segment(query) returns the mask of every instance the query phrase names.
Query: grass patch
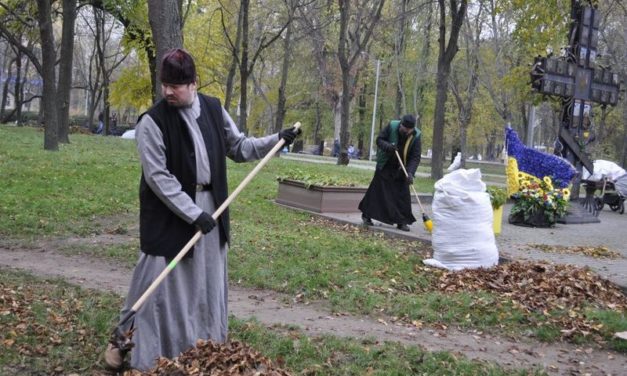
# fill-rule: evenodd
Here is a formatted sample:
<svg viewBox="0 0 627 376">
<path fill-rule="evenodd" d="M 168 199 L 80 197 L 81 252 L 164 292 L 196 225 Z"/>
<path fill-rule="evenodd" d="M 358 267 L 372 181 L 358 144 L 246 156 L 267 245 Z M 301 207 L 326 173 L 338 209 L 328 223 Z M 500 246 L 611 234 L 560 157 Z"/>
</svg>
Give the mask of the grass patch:
<svg viewBox="0 0 627 376">
<path fill-rule="evenodd" d="M 86 235 L 98 229 L 98 218 L 137 210 L 137 186 L 139 175 L 134 143 L 116 138 L 84 135 L 72 135 L 71 144 L 61 144 L 58 152 L 44 151 L 42 145 L 43 133 L 37 129 L 0 126 L 0 173 L 3 183 L 0 187 L 0 236 L 30 236 L 71 234 Z"/>
<path fill-rule="evenodd" d="M 101 359 L 110 331 L 115 324 L 122 299 L 116 295 L 85 290 L 60 280 L 46 280 L 23 273 L 5 270 L 0 273 L 0 341 L 4 349 L 0 352 L 0 373 L 57 375 L 75 373 L 83 375 L 102 372 Z M 244 321 L 230 318 L 230 334 L 232 338 L 245 342 L 273 360 L 281 362 L 295 374 L 322 375 L 400 375 L 422 373 L 437 375 L 507 375 L 512 373 L 488 363 L 470 361 L 445 353 L 426 353 L 416 347 L 389 343 L 381 344 L 367 340 L 360 341 L 329 336 L 311 338 L 294 328 L 279 328 L 269 329 L 254 321 Z M 531 373 L 519 370 L 516 374 L 525 375 Z"/>
<path fill-rule="evenodd" d="M 279 327 L 270 332 L 261 324 L 254 321 L 242 321 L 230 319 L 231 337 L 246 343 L 272 359 L 280 359 L 287 369 L 293 370 L 296 374 L 319 375 L 446 375 L 519 375 L 543 374 L 539 372 L 523 370 L 507 370 L 486 362 L 473 362 L 446 352 L 428 353 L 414 346 L 406 346 L 396 343 L 382 343 L 369 339 L 360 340 L 339 338 L 330 336 L 310 337 L 295 329 Z"/>
</svg>

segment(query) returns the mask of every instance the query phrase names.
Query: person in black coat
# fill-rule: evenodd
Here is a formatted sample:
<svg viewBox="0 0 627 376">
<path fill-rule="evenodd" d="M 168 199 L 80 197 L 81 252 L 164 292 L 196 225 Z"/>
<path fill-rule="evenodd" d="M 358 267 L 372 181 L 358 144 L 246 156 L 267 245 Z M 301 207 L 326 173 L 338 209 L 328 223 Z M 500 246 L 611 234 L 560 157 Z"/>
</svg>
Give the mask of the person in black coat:
<svg viewBox="0 0 627 376">
<path fill-rule="evenodd" d="M 413 184 L 414 174 L 420 162 L 421 154 L 421 145 L 420 130 L 416 128 L 416 118 L 409 114 L 403 116 L 401 120 L 393 120 L 381 131 L 377 138 L 377 163 L 375 173 L 367 191 L 359 206 L 364 224 L 369 226 L 373 225 L 372 219 L 388 224 L 396 224 L 398 229 L 404 231 L 409 231 L 408 225 L 414 223 L 416 220 L 412 213 L 409 184 Z M 398 151 L 409 176 L 406 176 L 396 155 Z"/>
</svg>

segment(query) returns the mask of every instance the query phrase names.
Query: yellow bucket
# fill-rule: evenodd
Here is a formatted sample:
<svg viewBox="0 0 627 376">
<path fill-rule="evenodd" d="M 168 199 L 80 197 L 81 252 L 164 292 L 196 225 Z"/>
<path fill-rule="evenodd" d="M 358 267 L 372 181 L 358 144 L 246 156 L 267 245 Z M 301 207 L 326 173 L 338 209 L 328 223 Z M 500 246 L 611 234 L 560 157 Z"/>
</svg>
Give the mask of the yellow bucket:
<svg viewBox="0 0 627 376">
<path fill-rule="evenodd" d="M 493 230 L 495 235 L 497 235 L 501 233 L 502 221 L 503 210 L 503 206 L 502 206 L 497 209 L 493 209 Z"/>
</svg>

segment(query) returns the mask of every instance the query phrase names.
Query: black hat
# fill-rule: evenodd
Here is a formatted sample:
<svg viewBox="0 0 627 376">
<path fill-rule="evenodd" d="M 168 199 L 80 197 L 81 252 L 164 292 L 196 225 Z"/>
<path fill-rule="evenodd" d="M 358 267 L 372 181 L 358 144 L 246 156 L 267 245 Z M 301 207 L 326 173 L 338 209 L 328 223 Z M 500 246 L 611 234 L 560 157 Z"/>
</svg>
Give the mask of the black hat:
<svg viewBox="0 0 627 376">
<path fill-rule="evenodd" d="M 414 128 L 416 124 L 416 119 L 413 115 L 409 114 L 407 114 L 402 117 L 401 122 L 402 125 L 407 128 Z"/>
<path fill-rule="evenodd" d="M 173 84 L 188 84 L 196 82 L 196 71 L 194 61 L 191 55 L 186 51 L 178 48 L 167 51 L 164 56 L 161 63 L 160 80 L 162 83 Z"/>
</svg>

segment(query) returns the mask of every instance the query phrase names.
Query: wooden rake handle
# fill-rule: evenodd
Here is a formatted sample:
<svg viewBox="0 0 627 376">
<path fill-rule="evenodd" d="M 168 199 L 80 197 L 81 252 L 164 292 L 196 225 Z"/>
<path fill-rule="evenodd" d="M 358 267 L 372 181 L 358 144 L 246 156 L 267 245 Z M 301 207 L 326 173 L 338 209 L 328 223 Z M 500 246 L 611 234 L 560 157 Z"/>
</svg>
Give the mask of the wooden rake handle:
<svg viewBox="0 0 627 376">
<path fill-rule="evenodd" d="M 407 178 L 409 177 L 408 173 L 406 169 L 398 151 L 399 150 L 395 150 L 396 157 L 398 158 L 399 163 Z M 418 195 L 412 183 L 410 186 L 412 190 L 421 209 L 421 212 L 424 213 L 424 208 L 423 208 Z"/>
<path fill-rule="evenodd" d="M 203 235 L 201 231 L 197 231 L 195 234 L 179 252 L 176 256 L 152 283 L 144 293 L 131 308 L 131 312 L 137 312 L 146 300 L 160 284 L 163 280 L 177 264 L 181 260 Z M 285 140 L 281 139 L 271 150 L 255 167 L 211 216 L 215 221 L 223 213 L 230 204 L 249 183 L 256 175 L 281 148 L 285 145 Z M 296 122 L 293 127 L 297 130 L 301 127 L 301 122 Z"/>
</svg>

